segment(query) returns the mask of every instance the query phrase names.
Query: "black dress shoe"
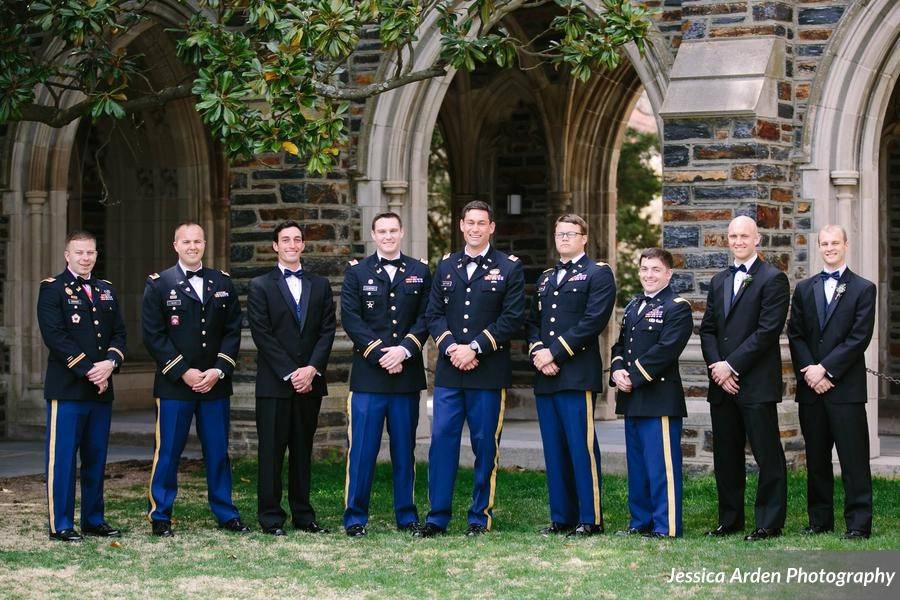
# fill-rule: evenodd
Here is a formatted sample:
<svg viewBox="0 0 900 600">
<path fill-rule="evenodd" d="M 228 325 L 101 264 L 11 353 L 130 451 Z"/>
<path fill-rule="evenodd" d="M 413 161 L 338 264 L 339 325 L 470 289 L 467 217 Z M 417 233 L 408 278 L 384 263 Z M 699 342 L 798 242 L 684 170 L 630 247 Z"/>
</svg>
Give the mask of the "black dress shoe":
<svg viewBox="0 0 900 600">
<path fill-rule="evenodd" d="M 326 534 L 330 533 L 330 530 L 321 526 L 315 521 L 310 521 L 309 523 L 303 524 L 294 524 L 295 529 L 305 532 L 309 533 L 318 534 Z"/>
<path fill-rule="evenodd" d="M 550 525 L 539 530 L 539 533 L 544 536 L 567 534 L 575 528 L 571 525 L 554 522 L 553 521 Z"/>
<path fill-rule="evenodd" d="M 367 535 L 367 532 L 365 526 L 360 524 L 355 524 L 350 526 L 345 529 L 345 534 L 349 537 L 363 537 Z"/>
<path fill-rule="evenodd" d="M 869 539 L 871 534 L 867 532 L 860 530 L 848 530 L 842 537 L 842 539 L 851 540 L 865 539 Z"/>
<path fill-rule="evenodd" d="M 801 530 L 801 534 L 807 536 L 817 535 L 822 534 L 834 532 L 833 528 L 829 528 L 811 525 L 810 525 Z"/>
<path fill-rule="evenodd" d="M 466 537 L 474 537 L 479 536 L 484 534 L 488 531 L 486 527 L 478 524 L 469 524 L 465 534 Z"/>
<path fill-rule="evenodd" d="M 240 518 L 233 518 L 224 523 L 219 525 L 219 529 L 225 530 L 236 533 L 248 533 L 251 531 L 249 527 L 242 522 Z"/>
<path fill-rule="evenodd" d="M 644 530 L 639 528 L 630 527 L 625 530 L 620 530 L 615 532 L 615 536 L 624 537 L 642 535 L 648 533 L 648 530 Z"/>
<path fill-rule="evenodd" d="M 49 539 L 65 542 L 79 542 L 83 540 L 83 536 L 74 529 L 70 528 L 59 531 L 55 533 L 49 533 Z"/>
<path fill-rule="evenodd" d="M 666 539 L 670 537 L 660 532 L 648 531 L 641 534 L 642 538 L 651 539 Z"/>
<path fill-rule="evenodd" d="M 109 524 L 103 522 L 98 525 L 91 527 L 83 527 L 82 531 L 84 535 L 103 537 L 121 537 L 121 531 L 110 526 Z"/>
<path fill-rule="evenodd" d="M 415 535 L 416 532 L 422 528 L 422 526 L 419 521 L 415 521 L 402 525 L 398 525 L 397 530 L 404 533 L 409 533 Z"/>
<path fill-rule="evenodd" d="M 278 526 L 274 526 L 270 527 L 266 527 L 262 528 L 263 533 L 270 535 L 277 536 L 275 537 L 282 536 L 286 536 L 286 532 L 282 527 Z"/>
<path fill-rule="evenodd" d="M 173 537 L 174 535 L 171 525 L 171 521 L 166 521 L 154 520 L 152 523 L 152 532 L 154 536 L 161 537 Z"/>
<path fill-rule="evenodd" d="M 710 537 L 723 537 L 735 534 L 742 533 L 742 528 L 732 527 L 728 527 L 724 525 L 719 525 L 713 530 L 708 531 L 706 535 Z"/>
<path fill-rule="evenodd" d="M 432 523 L 426 523 L 424 526 L 413 532 L 413 536 L 419 538 L 430 538 L 445 534 L 447 531 Z"/>
<path fill-rule="evenodd" d="M 605 531 L 603 525 L 581 523 L 575 529 L 568 533 L 566 537 L 587 537 L 601 534 Z"/>
<path fill-rule="evenodd" d="M 782 531 L 778 528 L 758 528 L 744 538 L 745 541 L 758 541 L 780 537 Z"/>
</svg>

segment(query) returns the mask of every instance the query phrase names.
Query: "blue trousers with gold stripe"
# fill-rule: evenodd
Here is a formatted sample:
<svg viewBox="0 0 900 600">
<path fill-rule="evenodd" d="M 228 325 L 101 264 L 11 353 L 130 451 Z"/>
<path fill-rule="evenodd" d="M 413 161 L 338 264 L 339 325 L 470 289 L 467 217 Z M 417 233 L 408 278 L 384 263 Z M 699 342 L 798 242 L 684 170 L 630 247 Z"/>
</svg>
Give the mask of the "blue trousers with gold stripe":
<svg viewBox="0 0 900 600">
<path fill-rule="evenodd" d="M 628 484 L 628 503 L 631 516 L 630 527 L 645 531 L 651 531 L 672 537 L 682 536 L 682 457 L 680 444 L 682 425 L 682 417 L 625 417 L 626 452 Z"/>
<path fill-rule="evenodd" d="M 545 460 L 551 518 L 553 522 L 566 525 L 589 524 L 603 525 L 601 497 L 602 482 L 599 447 L 594 428 L 594 396 L 592 391 L 564 391 L 551 394 L 536 394 L 536 403 Z"/>
<path fill-rule="evenodd" d="M 414 500 L 415 464 L 414 453 L 420 394 L 389 394 L 362 392 L 351 392 L 348 398 L 348 437 L 349 443 L 345 489 L 345 508 L 343 523 L 345 528 L 355 525 L 365 525 L 368 521 L 369 505 L 376 461 L 386 420 L 389 438 L 392 469 L 394 508 L 397 526 L 403 527 L 419 520 Z"/>
<path fill-rule="evenodd" d="M 432 436 L 429 454 L 429 492 L 430 510 L 425 521 L 446 530 L 452 515 L 452 498 L 459 462 L 461 436 L 464 423 L 468 424 L 472 449 L 475 456 L 472 500 L 467 516 L 468 524 L 476 524 L 490 529 L 492 523 L 497 471 L 499 460 L 499 448 L 505 404 L 505 390 L 450 388 L 436 386 L 434 390 Z"/>
<path fill-rule="evenodd" d="M 104 522 L 104 501 L 103 496 L 104 478 L 111 418 L 111 402 L 71 400 L 47 400 L 46 465 L 49 523 L 51 533 L 73 528 L 74 520 L 76 477 L 76 456 L 80 453 L 81 463 L 80 472 L 82 497 L 81 504 L 81 526 L 95 527 Z"/>
<path fill-rule="evenodd" d="M 182 400 L 161 398 L 157 400 L 156 440 L 149 492 L 149 518 L 155 521 L 170 521 L 174 502 L 177 494 L 177 475 L 181 455 L 184 449 L 192 420 L 196 416 L 196 432 L 201 442 L 208 489 L 208 499 L 212 512 L 220 524 L 240 516 L 232 500 L 232 480 L 228 446 L 230 419 L 230 399 L 226 397 L 213 400 Z"/>
</svg>

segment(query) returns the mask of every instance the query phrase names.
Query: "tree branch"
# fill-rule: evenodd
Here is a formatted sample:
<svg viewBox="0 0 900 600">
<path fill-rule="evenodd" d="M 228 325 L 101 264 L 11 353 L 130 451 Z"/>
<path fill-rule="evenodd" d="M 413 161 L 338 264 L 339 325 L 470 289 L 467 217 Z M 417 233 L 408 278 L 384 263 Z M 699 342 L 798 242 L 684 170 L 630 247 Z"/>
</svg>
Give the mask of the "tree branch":
<svg viewBox="0 0 900 600">
<path fill-rule="evenodd" d="M 10 120 L 39 122 L 55 128 L 62 127 L 83 116 L 89 114 L 92 102 L 88 99 L 79 102 L 65 109 L 60 109 L 41 104 L 27 104 L 22 107 L 20 116 Z M 193 81 L 176 86 L 165 88 L 154 94 L 146 95 L 120 103 L 126 113 L 133 113 L 146 109 L 164 106 L 168 102 L 193 96 L 192 90 Z"/>
<path fill-rule="evenodd" d="M 403 76 L 357 88 L 344 88 L 319 82 L 314 83 L 315 91 L 323 97 L 335 100 L 343 100 L 360 101 L 415 82 L 442 76 L 446 74 L 446 64 L 439 63 L 423 70 L 415 71 Z"/>
</svg>

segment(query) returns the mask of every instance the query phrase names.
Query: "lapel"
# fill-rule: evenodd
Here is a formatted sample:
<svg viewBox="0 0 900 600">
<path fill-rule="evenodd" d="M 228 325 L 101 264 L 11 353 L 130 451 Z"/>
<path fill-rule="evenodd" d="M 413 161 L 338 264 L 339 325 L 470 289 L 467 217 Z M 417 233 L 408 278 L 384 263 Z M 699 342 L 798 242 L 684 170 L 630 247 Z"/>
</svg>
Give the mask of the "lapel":
<svg viewBox="0 0 900 600">
<path fill-rule="evenodd" d="M 204 284 L 205 286 L 203 298 L 203 304 L 206 305 L 211 301 L 214 296 L 215 292 L 215 285 L 214 280 L 208 276 Z"/>
<path fill-rule="evenodd" d="M 311 294 L 312 282 L 308 275 L 305 272 L 301 279 L 301 290 L 300 313 L 300 319 L 299 323 L 301 332 L 303 330 L 307 316 L 311 298 Z"/>
<path fill-rule="evenodd" d="M 811 287 L 815 305 L 816 307 L 816 313 L 820 331 L 824 330 L 826 310 L 825 303 L 824 284 L 821 278 L 817 274 Z"/>
<path fill-rule="evenodd" d="M 369 256 L 367 265 L 371 273 L 372 273 L 388 287 L 391 287 L 391 280 L 385 269 L 379 265 L 379 259 L 377 253 L 374 253 Z"/>
<path fill-rule="evenodd" d="M 745 277 L 743 284 L 742 284 L 730 305 L 730 306 L 726 315 L 726 319 L 730 316 L 734 308 L 744 295 L 746 290 L 750 284 Z M 760 268 L 763 260 L 758 254 L 756 259 L 748 271 L 748 277 L 754 277 Z M 730 280 L 733 288 L 734 275 L 732 274 Z"/>
<path fill-rule="evenodd" d="M 724 316 L 727 317 L 731 310 L 732 302 L 732 296 L 735 274 L 729 272 L 724 281 L 723 287 L 724 299 Z"/>
<path fill-rule="evenodd" d="M 494 248 L 491 245 L 484 257 L 482 265 L 475 268 L 471 280 L 468 278 L 466 264 L 466 255 L 464 250 L 461 252 L 457 262 L 456 269 L 457 273 L 465 284 L 468 285 L 483 277 L 490 269 L 497 266 Z"/>
<path fill-rule="evenodd" d="M 648 301 L 643 313 L 638 315 L 637 313 L 640 309 L 640 302 L 636 302 L 635 313 L 636 317 L 635 322 L 636 323 L 644 319 L 650 312 L 664 303 L 672 294 L 670 286 L 667 286 L 660 290 L 653 298 Z"/>
<path fill-rule="evenodd" d="M 584 271 L 587 263 L 587 256 L 585 253 L 581 258 L 567 269 L 565 274 L 559 284 L 555 286 L 557 289 L 561 288 L 574 276 Z M 556 279 L 556 274 L 553 275 L 554 284 Z"/>
<path fill-rule="evenodd" d="M 88 310 L 88 313 L 92 313 L 91 308 L 95 306 L 88 297 L 82 286 L 78 282 L 76 277 L 67 268 L 63 273 L 60 278 L 66 282 L 65 286 L 74 292 L 70 296 L 74 296 L 78 298 Z M 95 298 L 98 298 L 99 293 L 94 285 L 93 292 Z M 89 314 L 87 317 L 93 327 L 94 317 Z"/>
<path fill-rule="evenodd" d="M 848 286 L 849 282 L 852 277 L 852 274 L 848 266 L 845 270 L 838 282 L 831 302 L 828 306 L 823 325 L 823 329 L 828 323 L 835 310 L 838 303 L 846 292 L 846 288 L 842 294 L 838 295 L 837 288 L 843 285 Z"/>
<path fill-rule="evenodd" d="M 402 261 L 402 263 L 395 273 L 394 277 L 390 284 L 390 289 L 392 290 L 398 286 L 400 282 L 401 282 L 405 279 L 407 271 L 409 270 L 409 257 L 401 253 L 400 257 Z"/>
<path fill-rule="evenodd" d="M 201 299 L 197 295 L 189 281 L 186 278 L 184 273 L 179 264 L 176 264 L 174 271 L 177 278 L 177 283 L 174 287 L 179 291 L 192 300 L 196 302 L 201 302 Z"/>
<path fill-rule="evenodd" d="M 285 278 L 280 268 L 276 265 L 271 274 L 271 276 L 274 281 L 284 300 L 289 311 L 294 317 L 298 324 L 300 324 L 297 318 L 296 305 Z M 301 285 L 301 300 L 302 298 L 302 283 Z"/>
</svg>

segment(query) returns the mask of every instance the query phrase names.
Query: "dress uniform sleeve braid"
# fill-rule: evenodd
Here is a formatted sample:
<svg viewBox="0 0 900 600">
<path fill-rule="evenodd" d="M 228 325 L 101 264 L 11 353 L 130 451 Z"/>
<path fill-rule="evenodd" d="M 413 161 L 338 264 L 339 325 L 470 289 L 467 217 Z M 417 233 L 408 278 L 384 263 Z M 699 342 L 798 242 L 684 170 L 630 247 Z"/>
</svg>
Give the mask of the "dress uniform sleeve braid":
<svg viewBox="0 0 900 600">
<path fill-rule="evenodd" d="M 127 332 L 125 323 L 122 315 L 121 304 L 117 301 L 113 327 L 106 358 L 113 361 L 117 365 L 114 372 L 118 372 L 125 359 L 125 351 L 127 347 Z M 110 288 L 111 293 L 115 291 Z"/>
<path fill-rule="evenodd" d="M 227 376 L 231 376 L 235 368 L 240 348 L 242 319 L 239 299 L 230 277 L 226 275 L 224 282 L 226 290 L 229 295 L 221 341 L 217 354 L 215 368 L 219 369 Z"/>
<path fill-rule="evenodd" d="M 141 320 L 144 345 L 160 367 L 161 373 L 171 381 L 177 382 L 190 367 L 187 362 L 167 334 L 166 319 L 163 303 L 156 288 L 155 281 L 152 277 L 146 285 L 142 303 Z"/>
<path fill-rule="evenodd" d="M 790 289 L 787 277 L 784 273 L 779 271 L 767 281 L 759 283 L 762 285 L 760 304 L 765 309 L 760 312 L 756 330 L 752 333 L 732 352 L 725 359 L 729 364 L 739 375 L 744 372 L 759 360 L 763 353 L 768 352 L 773 346 L 777 346 L 777 341 L 784 329 L 789 307 L 790 295 Z"/>
<path fill-rule="evenodd" d="M 368 362 L 374 366 L 379 366 L 378 360 L 383 353 L 373 351 L 375 347 L 383 342 L 368 325 L 364 320 L 362 314 L 362 299 L 358 295 L 359 279 L 353 264 L 346 269 L 341 291 L 341 310 L 342 326 L 354 345 L 355 350 L 361 352 Z"/>
<path fill-rule="evenodd" d="M 689 304 L 677 303 L 671 303 L 664 308 L 662 328 L 656 343 L 635 359 L 631 366 L 627 369 L 634 389 L 654 381 L 672 365 L 677 363 L 692 333 L 693 327 L 693 321 L 692 312 Z"/>
<path fill-rule="evenodd" d="M 616 285 L 612 270 L 606 265 L 591 273 L 585 310 L 581 318 L 574 326 L 563 332 L 552 343 L 550 349 L 556 363 L 561 364 L 573 356 L 583 348 L 588 341 L 600 335 L 607 325 L 615 304 L 616 294 Z"/>
<path fill-rule="evenodd" d="M 876 307 L 876 288 L 874 284 L 869 284 L 859 295 L 854 312 L 853 322 L 849 335 L 828 354 L 820 363 L 835 381 L 840 380 L 851 366 L 862 357 L 871 340 L 874 328 Z"/>
<path fill-rule="evenodd" d="M 429 333 L 435 340 L 439 355 L 443 356 L 451 345 L 457 343 L 449 329 L 446 316 L 446 310 L 441 289 L 442 262 L 438 267 L 434 275 L 426 311 L 426 320 Z"/>
<path fill-rule="evenodd" d="M 320 302 L 322 310 L 319 320 L 319 336 L 313 348 L 310 356 L 309 365 L 315 367 L 319 373 L 324 374 L 327 367 L 336 331 L 335 304 L 331 287 L 326 280 L 319 278 L 325 290 L 320 291 L 321 298 Z M 310 309 L 313 306 L 311 298 Z"/>
<path fill-rule="evenodd" d="M 790 307 L 787 329 L 787 334 L 793 367 L 798 373 L 802 369 L 817 362 L 806 340 L 807 322 L 808 317 L 803 305 L 802 296 L 805 290 L 803 284 L 798 284 L 795 289 Z"/>
<path fill-rule="evenodd" d="M 258 351 L 272 367 L 278 376 L 283 379 L 298 369 L 299 365 L 293 360 L 294 353 L 283 347 L 276 337 L 269 313 L 269 309 L 265 292 L 255 279 L 250 281 L 247 298 L 248 308 L 248 319 L 250 324 L 251 334 Z"/>
<path fill-rule="evenodd" d="M 421 293 L 418 297 L 418 306 L 416 319 L 409 331 L 401 342 L 400 345 L 410 352 L 411 356 L 415 356 L 421 353 L 428 336 L 428 331 L 426 315 L 430 294 Z M 431 273 L 427 266 L 424 267 L 423 284 L 422 290 L 431 290 Z"/>
<path fill-rule="evenodd" d="M 500 346 L 507 343 L 514 337 L 521 334 L 525 309 L 524 286 L 524 274 L 522 264 L 516 258 L 508 276 L 507 286 L 499 317 L 479 334 L 474 339 L 481 349 L 483 356 L 499 350 Z"/>
<path fill-rule="evenodd" d="M 37 310 L 38 322 L 44 342 L 56 359 L 81 377 L 85 376 L 94 365 L 71 335 L 66 327 L 61 294 L 59 290 L 47 283 L 40 285 Z"/>
</svg>

